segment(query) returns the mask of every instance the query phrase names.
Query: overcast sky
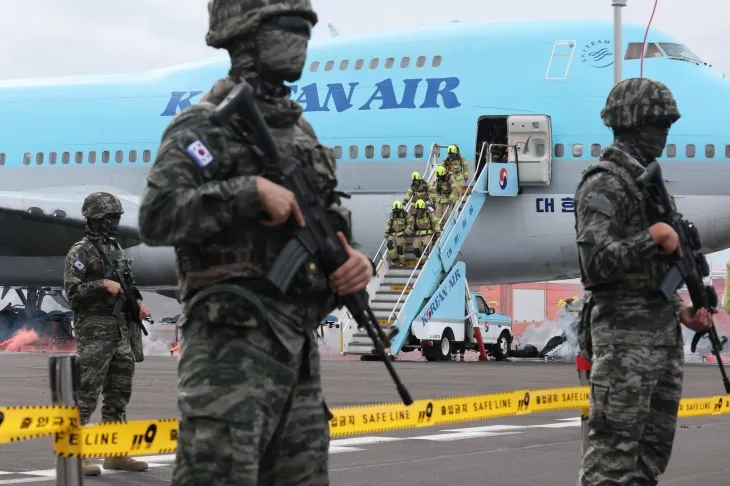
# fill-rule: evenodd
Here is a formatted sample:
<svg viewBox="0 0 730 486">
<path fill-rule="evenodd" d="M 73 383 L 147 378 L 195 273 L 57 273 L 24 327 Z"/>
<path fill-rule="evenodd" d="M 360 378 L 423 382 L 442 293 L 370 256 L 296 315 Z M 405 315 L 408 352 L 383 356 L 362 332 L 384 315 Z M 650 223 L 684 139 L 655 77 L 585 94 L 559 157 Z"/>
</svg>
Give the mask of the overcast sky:
<svg viewBox="0 0 730 486">
<path fill-rule="evenodd" d="M 113 73 L 142 70 L 219 55 L 219 51 L 206 47 L 204 39 L 207 28 L 207 0 L 0 0 L 0 29 L 3 39 L 0 44 L 1 78 Z M 361 2 L 345 0 L 312 0 L 321 20 L 314 33 L 316 38 L 329 37 L 327 22 L 333 23 L 342 35 L 381 31 L 459 20 L 463 22 L 532 19 L 612 19 L 611 0 L 513 0 L 509 2 L 492 0 L 372 0 Z M 660 0 L 653 26 L 669 32 L 684 42 L 690 49 L 720 72 L 730 73 L 730 53 L 726 48 L 730 36 L 727 32 L 727 17 L 730 7 L 720 0 Z M 624 20 L 647 24 L 655 0 L 629 0 L 624 12 Z"/>
</svg>

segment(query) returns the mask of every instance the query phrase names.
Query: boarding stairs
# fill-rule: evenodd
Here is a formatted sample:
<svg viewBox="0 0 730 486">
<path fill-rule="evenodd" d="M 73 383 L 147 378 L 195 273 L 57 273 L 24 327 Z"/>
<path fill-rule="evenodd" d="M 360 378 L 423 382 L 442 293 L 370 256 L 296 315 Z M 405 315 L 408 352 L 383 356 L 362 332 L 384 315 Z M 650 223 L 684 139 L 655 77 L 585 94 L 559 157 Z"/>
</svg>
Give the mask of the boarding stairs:
<svg viewBox="0 0 730 486">
<path fill-rule="evenodd" d="M 383 241 L 375 257 L 377 272 L 367 288 L 371 307 L 382 328 L 388 332 L 393 327 L 399 328 L 388 351 L 391 356 L 395 356 L 401 351 L 410 351 L 420 347 L 420 343 L 410 335 L 410 324 L 428 311 L 433 296 L 454 282 L 455 265 L 460 255 L 460 251 L 487 198 L 488 191 L 489 173 L 493 172 L 493 184 L 500 184 L 500 166 L 510 165 L 488 162 L 477 178 L 475 170 L 462 196 L 451 211 L 442 217 L 440 224 L 442 229 L 441 235 L 435 239 L 433 235 L 420 259 L 415 256 L 410 241 L 406 250 L 406 267 L 391 265 L 387 255 L 387 240 Z M 345 310 L 341 320 L 341 353 L 347 355 L 373 356 L 373 345 L 365 331 L 358 328 L 356 323 Z M 440 146 L 433 144 L 424 177 L 430 184 L 435 178 L 435 169 L 440 163 Z M 517 195 L 516 165 L 512 163 L 515 177 L 514 190 L 495 195 Z M 459 276 L 459 285 L 466 285 L 465 270 Z M 491 147 L 483 143 L 479 160 Z M 470 318 L 471 307 L 468 303 L 466 318 Z M 411 202 L 404 209 L 410 210 Z"/>
</svg>

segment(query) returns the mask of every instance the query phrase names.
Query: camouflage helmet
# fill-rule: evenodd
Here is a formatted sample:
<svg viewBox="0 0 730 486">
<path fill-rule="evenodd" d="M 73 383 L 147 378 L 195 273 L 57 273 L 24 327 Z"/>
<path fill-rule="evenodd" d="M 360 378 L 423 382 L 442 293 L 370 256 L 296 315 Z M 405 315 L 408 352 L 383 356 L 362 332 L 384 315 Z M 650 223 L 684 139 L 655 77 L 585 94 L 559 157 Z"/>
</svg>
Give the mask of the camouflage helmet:
<svg viewBox="0 0 730 486">
<path fill-rule="evenodd" d="M 620 82 L 612 89 L 607 98 L 605 106 L 601 112 L 603 123 L 607 126 L 613 128 L 635 128 L 659 122 L 667 122 L 671 125 L 678 120 L 680 116 L 676 101 L 668 87 L 660 82 L 644 78 L 630 78 Z"/>
<path fill-rule="evenodd" d="M 206 43 L 215 48 L 225 48 L 232 40 L 242 38 L 252 38 L 263 21 L 270 17 L 283 14 L 294 15 L 300 15 L 310 21 L 314 27 L 318 20 L 316 12 L 312 8 L 310 0 L 209 0 L 208 4 L 209 18 L 209 28 L 206 38 Z"/>
<path fill-rule="evenodd" d="M 98 219 L 110 214 L 123 214 L 123 208 L 120 200 L 112 194 L 104 192 L 97 192 L 89 195 L 84 201 L 82 208 L 82 214 L 85 218 L 94 219 Z"/>
</svg>

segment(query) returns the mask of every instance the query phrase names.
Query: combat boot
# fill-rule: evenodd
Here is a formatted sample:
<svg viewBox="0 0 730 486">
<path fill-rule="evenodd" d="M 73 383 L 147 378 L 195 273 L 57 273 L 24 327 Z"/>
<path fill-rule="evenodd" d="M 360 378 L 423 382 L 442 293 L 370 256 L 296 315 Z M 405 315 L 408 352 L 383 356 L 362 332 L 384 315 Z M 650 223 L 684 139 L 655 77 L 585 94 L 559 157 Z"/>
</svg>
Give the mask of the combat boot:
<svg viewBox="0 0 730 486">
<path fill-rule="evenodd" d="M 123 457 L 109 457 L 104 460 L 103 467 L 106 469 L 130 471 L 146 471 L 150 466 L 145 462 L 136 460 L 128 456 Z"/>
<path fill-rule="evenodd" d="M 95 464 L 92 464 L 89 460 L 84 458 L 85 459 L 81 459 L 82 468 L 84 476 L 95 476 L 101 474 L 101 470 L 99 466 Z"/>
</svg>

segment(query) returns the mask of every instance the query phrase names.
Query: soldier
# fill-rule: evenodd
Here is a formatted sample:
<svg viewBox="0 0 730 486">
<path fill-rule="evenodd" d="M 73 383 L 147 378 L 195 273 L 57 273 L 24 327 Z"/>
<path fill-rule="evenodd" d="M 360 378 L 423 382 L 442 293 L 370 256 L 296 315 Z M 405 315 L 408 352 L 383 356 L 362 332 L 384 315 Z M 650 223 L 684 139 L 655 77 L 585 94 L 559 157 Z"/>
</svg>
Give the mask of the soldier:
<svg viewBox="0 0 730 486">
<path fill-rule="evenodd" d="M 642 197 L 634 182 L 646 166 L 662 154 L 671 125 L 680 117 L 675 100 L 666 85 L 644 78 L 634 78 L 619 82 L 609 94 L 601 114 L 604 124 L 613 129 L 615 142 L 602 153 L 600 162 L 590 167 L 583 173 L 575 194 L 575 219 L 582 284 L 591 295 L 582 313 L 581 329 L 589 329 L 591 346 L 585 352 L 592 362 L 588 445 L 584 454 L 579 479 L 583 486 L 631 484 L 655 485 L 669 462 L 674 438 L 683 377 L 683 342 L 680 321 L 695 332 L 709 329 L 710 317 L 707 311 L 684 307 L 679 296 L 668 302 L 658 290 L 668 267 L 660 255 L 670 255 L 678 251 L 678 236 L 670 226 L 656 220 L 649 201 Z"/>
<path fill-rule="evenodd" d="M 458 189 L 456 193 L 458 199 L 464 194 L 464 186 L 465 182 L 468 182 L 468 164 L 465 158 L 460 153 L 458 146 L 451 144 L 447 150 L 447 156 L 443 164 L 451 175 L 453 175 L 456 180 Z"/>
<path fill-rule="evenodd" d="M 291 89 L 283 83 L 300 79 L 307 55 L 307 47 L 317 16 L 308 0 L 210 0 L 207 45 L 227 50 L 231 58 L 231 72 L 212 87 L 204 102 L 183 109 L 166 128 L 140 203 L 139 223 L 141 239 L 150 246 L 174 246 L 183 311 L 178 324 L 180 331 L 178 401 L 181 417 L 172 485 L 237 484 L 244 486 L 328 485 L 329 414 L 322 393 L 319 353 L 313 331 L 334 308 L 341 306 L 339 297 L 364 290 L 376 270 L 369 258 L 354 248 L 349 210 L 339 204 L 334 151 L 320 144 L 299 103 L 290 100 Z M 349 258 L 327 281 L 318 257 L 311 257 L 300 269 L 289 292 L 282 294 L 265 277 L 285 244 L 292 239 L 294 229 L 305 224 L 293 193 L 262 176 L 263 169 L 256 138 L 239 136 L 244 131 L 250 133 L 242 113 L 233 113 L 230 124 L 219 128 L 210 122 L 211 115 L 241 77 L 254 88 L 256 103 L 269 127 L 280 154 L 291 154 L 318 173 L 321 203 L 326 206 Z"/>
<path fill-rule="evenodd" d="M 405 262 L 405 251 L 407 244 L 407 240 L 406 236 L 412 220 L 413 216 L 405 211 L 402 202 L 397 200 L 393 202 L 391 214 L 388 219 L 386 225 L 384 238 L 387 239 L 387 245 L 390 263 L 399 266 L 404 266 Z"/>
<path fill-rule="evenodd" d="M 434 202 L 436 206 L 435 214 L 438 220 L 445 222 L 450 211 L 450 206 L 456 204 L 458 200 L 458 184 L 454 176 L 449 173 L 443 165 L 439 165 L 436 169 L 437 178 L 434 184 Z"/>
<path fill-rule="evenodd" d="M 416 258 L 420 258 L 423 253 L 427 253 L 426 247 L 434 233 L 438 235 L 441 231 L 438 217 L 427 210 L 426 203 L 422 200 L 417 200 L 415 206 L 415 215 L 410 219 L 408 227 L 409 233 L 414 234 L 413 247 Z"/>
<path fill-rule="evenodd" d="M 102 422 L 126 421 L 126 409 L 131 397 L 135 362 L 143 361 L 141 329 L 123 313 L 115 317 L 112 310 L 121 291 L 120 283 L 104 277 L 108 271 L 107 259 L 116 262 L 122 267 L 131 263 L 114 237 L 118 230 L 123 208 L 118 198 L 110 193 L 99 192 L 88 195 L 82 206 L 82 214 L 87 219 L 86 236 L 72 246 L 65 259 L 64 278 L 64 289 L 74 314 L 74 329 L 81 372 L 79 403 L 81 425 L 87 425 L 97 405 L 99 396 L 103 392 Z M 103 468 L 133 471 L 143 471 L 148 469 L 148 464 L 129 457 L 109 458 L 104 459 Z M 101 469 L 87 459 L 81 459 L 84 475 L 91 476 L 101 474 Z M 140 318 L 145 319 L 150 316 L 148 307 L 140 302 Z"/>
<path fill-rule="evenodd" d="M 416 171 L 411 175 L 412 182 L 403 200 L 403 205 L 405 205 L 412 200 L 414 202 L 421 199 L 427 202 L 432 202 L 433 196 L 434 196 L 432 187 L 427 182 L 423 180 L 420 173 Z"/>
</svg>

